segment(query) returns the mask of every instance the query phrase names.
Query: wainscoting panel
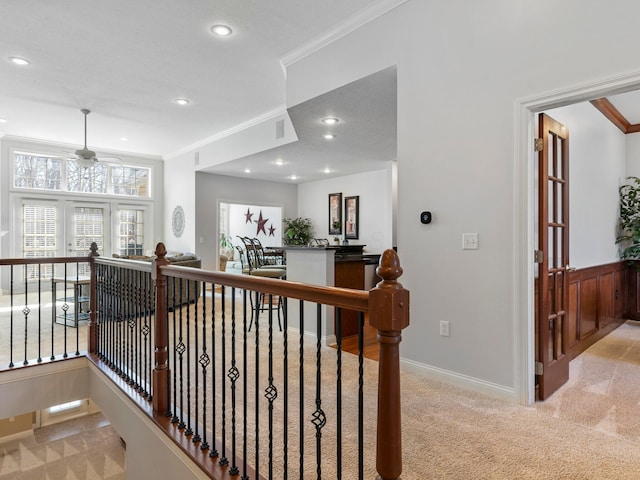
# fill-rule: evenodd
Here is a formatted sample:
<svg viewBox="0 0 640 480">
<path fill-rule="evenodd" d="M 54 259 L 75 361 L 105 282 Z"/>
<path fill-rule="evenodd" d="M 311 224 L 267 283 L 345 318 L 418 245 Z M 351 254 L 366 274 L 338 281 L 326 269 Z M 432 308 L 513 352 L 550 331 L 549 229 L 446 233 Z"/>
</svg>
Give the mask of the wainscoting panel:
<svg viewBox="0 0 640 480">
<path fill-rule="evenodd" d="M 629 286 L 625 280 L 627 276 L 627 266 L 623 261 L 614 263 L 584 268 L 569 273 L 569 335 L 569 350 L 571 358 L 574 358 L 600 339 L 623 323 L 628 316 L 628 310 L 625 299 L 629 297 L 626 290 Z"/>
</svg>

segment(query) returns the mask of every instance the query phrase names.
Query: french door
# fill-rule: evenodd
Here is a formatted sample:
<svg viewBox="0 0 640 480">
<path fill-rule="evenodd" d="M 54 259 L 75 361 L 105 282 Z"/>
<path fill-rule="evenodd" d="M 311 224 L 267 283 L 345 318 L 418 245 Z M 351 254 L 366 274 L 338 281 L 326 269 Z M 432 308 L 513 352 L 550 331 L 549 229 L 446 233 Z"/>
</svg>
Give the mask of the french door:
<svg viewBox="0 0 640 480">
<path fill-rule="evenodd" d="M 537 280 L 536 331 L 536 371 L 539 389 L 538 396 L 540 400 L 546 399 L 569 379 L 568 330 L 568 273 L 571 269 L 569 265 L 569 134 L 567 128 L 545 114 L 539 114 L 538 177 L 538 231 L 536 251 Z"/>
</svg>

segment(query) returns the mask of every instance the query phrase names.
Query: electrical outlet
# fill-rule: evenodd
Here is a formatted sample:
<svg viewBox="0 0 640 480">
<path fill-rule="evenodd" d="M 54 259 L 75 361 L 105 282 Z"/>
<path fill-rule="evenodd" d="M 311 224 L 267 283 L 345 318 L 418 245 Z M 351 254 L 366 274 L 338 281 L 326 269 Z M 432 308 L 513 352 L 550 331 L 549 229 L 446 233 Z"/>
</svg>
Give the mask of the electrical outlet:
<svg viewBox="0 0 640 480">
<path fill-rule="evenodd" d="M 479 249 L 479 233 L 462 233 L 462 246 L 463 250 L 475 249 Z"/>
<path fill-rule="evenodd" d="M 450 334 L 449 325 L 449 321 L 440 321 L 440 335 L 443 336 L 448 337 Z"/>
</svg>

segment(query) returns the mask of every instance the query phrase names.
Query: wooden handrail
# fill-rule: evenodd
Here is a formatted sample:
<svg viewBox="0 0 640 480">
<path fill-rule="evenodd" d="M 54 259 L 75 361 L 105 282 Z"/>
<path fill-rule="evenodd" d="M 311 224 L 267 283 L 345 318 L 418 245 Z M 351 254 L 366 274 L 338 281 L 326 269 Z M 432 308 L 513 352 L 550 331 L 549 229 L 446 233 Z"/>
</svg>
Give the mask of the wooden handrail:
<svg viewBox="0 0 640 480">
<path fill-rule="evenodd" d="M 73 262 L 83 263 L 90 262 L 90 256 L 71 256 L 69 257 L 34 257 L 22 258 L 0 259 L 0 266 L 21 265 L 55 264 L 64 263 L 75 263 Z"/>
<path fill-rule="evenodd" d="M 163 275 L 180 278 L 217 284 L 270 294 L 293 298 L 315 303 L 319 303 L 352 310 L 364 312 L 369 312 L 369 292 L 344 288 L 320 286 L 276 279 L 253 276 L 201 270 L 196 268 L 175 266 L 170 265 L 161 269 Z"/>
</svg>

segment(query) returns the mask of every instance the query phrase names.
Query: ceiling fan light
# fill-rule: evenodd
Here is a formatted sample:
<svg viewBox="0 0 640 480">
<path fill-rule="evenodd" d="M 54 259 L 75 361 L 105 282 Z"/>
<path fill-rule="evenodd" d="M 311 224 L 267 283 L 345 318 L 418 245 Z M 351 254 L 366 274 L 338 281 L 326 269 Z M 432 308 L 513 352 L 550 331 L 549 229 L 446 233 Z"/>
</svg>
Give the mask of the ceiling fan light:
<svg viewBox="0 0 640 480">
<path fill-rule="evenodd" d="M 182 106 L 188 105 L 191 102 L 187 99 L 183 98 L 178 98 L 174 100 L 175 103 Z"/>
</svg>

